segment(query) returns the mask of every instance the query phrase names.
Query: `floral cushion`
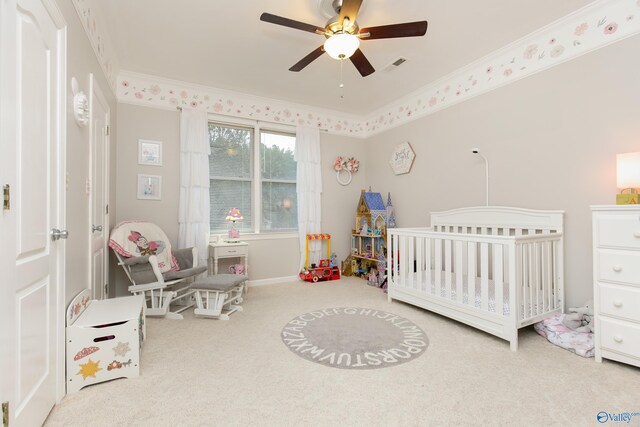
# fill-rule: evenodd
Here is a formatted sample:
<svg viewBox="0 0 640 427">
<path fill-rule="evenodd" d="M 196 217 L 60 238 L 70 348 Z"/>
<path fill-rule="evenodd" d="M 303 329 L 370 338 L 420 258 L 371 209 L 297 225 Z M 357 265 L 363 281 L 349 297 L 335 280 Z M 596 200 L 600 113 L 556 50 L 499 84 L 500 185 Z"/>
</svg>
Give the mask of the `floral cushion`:
<svg viewBox="0 0 640 427">
<path fill-rule="evenodd" d="M 568 350 L 582 357 L 594 357 L 594 344 L 593 333 L 583 333 L 574 331 L 566 327 L 562 322 L 563 314 L 558 314 L 534 325 L 536 332 L 546 338 L 552 343 L 560 347 Z"/>
</svg>

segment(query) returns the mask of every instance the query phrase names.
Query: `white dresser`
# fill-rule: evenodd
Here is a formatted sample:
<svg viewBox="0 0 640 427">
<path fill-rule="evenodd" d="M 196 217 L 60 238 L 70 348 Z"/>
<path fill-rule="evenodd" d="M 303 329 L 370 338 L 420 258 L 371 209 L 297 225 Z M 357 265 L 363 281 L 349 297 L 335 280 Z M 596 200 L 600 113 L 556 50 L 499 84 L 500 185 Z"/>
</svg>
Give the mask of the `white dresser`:
<svg viewBox="0 0 640 427">
<path fill-rule="evenodd" d="M 608 205 L 606 206 L 592 206 L 593 220 L 593 247 L 595 330 L 595 356 L 597 363 L 605 358 L 634 365 L 640 367 L 640 205 Z"/>
</svg>

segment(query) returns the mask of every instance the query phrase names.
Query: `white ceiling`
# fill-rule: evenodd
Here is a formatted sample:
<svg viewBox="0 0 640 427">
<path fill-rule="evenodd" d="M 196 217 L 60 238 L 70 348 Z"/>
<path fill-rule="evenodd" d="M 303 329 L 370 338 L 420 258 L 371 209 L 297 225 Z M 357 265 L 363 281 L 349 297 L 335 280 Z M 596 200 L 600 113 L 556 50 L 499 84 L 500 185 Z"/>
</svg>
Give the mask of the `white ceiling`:
<svg viewBox="0 0 640 427">
<path fill-rule="evenodd" d="M 430 22 L 426 37 L 363 41 L 360 47 L 377 71 L 363 79 L 349 61 L 344 63 L 344 98 L 340 99 L 340 63 L 325 54 L 299 73 L 289 72 L 288 68 L 323 43 L 322 36 L 259 21 L 260 13 L 265 12 L 320 26 L 327 20 L 320 10 L 320 0 L 287 0 L 251 1 L 191 0 L 175 1 L 161 0 L 111 0 L 98 2 L 122 69 L 219 88 L 357 114 L 366 114 L 424 86 L 451 72 L 592 2 L 588 0 L 365 0 L 357 21 L 361 27 L 424 20 Z M 382 70 L 400 56 L 408 58 L 407 62 L 392 72 Z"/>
</svg>

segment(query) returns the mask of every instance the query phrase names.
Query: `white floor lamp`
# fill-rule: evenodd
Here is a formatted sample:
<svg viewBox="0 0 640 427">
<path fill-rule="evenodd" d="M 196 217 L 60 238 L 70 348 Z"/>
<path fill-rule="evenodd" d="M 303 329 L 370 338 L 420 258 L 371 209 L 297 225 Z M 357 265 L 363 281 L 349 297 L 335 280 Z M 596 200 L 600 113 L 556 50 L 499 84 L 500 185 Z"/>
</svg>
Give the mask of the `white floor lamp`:
<svg viewBox="0 0 640 427">
<path fill-rule="evenodd" d="M 489 164 L 487 158 L 483 156 L 480 152 L 478 148 L 473 148 L 471 153 L 479 155 L 485 162 L 485 166 L 486 188 L 486 206 L 489 206 Z"/>
</svg>

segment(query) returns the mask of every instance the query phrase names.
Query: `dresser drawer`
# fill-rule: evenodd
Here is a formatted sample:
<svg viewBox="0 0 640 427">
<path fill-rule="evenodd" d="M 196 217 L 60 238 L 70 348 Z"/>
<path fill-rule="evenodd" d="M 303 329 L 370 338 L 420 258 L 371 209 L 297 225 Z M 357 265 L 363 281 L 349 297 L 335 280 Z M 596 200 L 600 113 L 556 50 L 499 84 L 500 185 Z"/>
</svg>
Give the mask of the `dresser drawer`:
<svg viewBox="0 0 640 427">
<path fill-rule="evenodd" d="M 626 354 L 640 358 L 640 325 L 628 322 L 611 319 L 604 317 L 600 317 L 600 344 L 602 348 Z"/>
<path fill-rule="evenodd" d="M 223 257 L 246 256 L 248 253 L 248 246 L 232 246 L 228 247 L 216 247 L 215 250 L 218 257 Z"/>
<path fill-rule="evenodd" d="M 598 260 L 593 260 L 598 263 L 599 276 L 599 280 L 619 282 L 640 285 L 640 252 L 608 250 L 597 250 L 597 256 Z"/>
<path fill-rule="evenodd" d="M 640 249 L 640 212 L 623 212 L 619 213 L 600 213 L 597 217 L 597 229 L 596 242 L 593 242 L 598 246 L 602 246 L 623 248 L 636 249 Z"/>
<path fill-rule="evenodd" d="M 600 314 L 612 315 L 640 322 L 640 288 L 635 288 L 627 286 L 622 286 L 599 283 L 599 308 Z"/>
</svg>

